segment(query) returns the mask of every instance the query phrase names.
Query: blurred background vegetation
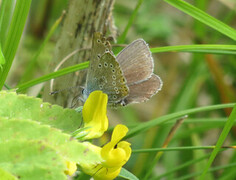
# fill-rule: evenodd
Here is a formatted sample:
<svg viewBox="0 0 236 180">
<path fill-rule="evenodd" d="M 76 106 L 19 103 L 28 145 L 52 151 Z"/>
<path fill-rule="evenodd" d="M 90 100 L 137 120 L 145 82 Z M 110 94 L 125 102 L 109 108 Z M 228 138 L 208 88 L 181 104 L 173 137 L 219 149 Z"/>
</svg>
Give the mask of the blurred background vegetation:
<svg viewBox="0 0 236 180">
<path fill-rule="evenodd" d="M 173 52 L 167 52 L 163 53 L 154 53 L 155 71 L 162 79 L 164 84 L 162 90 L 150 100 L 144 103 L 132 105 L 124 108 L 113 110 L 109 110 L 109 120 L 111 125 L 122 123 L 132 128 L 138 124 L 168 114 L 191 108 L 210 105 L 228 103 L 236 101 L 236 59 L 235 54 L 217 53 L 213 54 L 203 53 Z M 142 38 L 149 44 L 150 48 L 157 47 L 180 45 L 203 44 L 222 44 L 235 45 L 235 41 L 213 29 L 207 26 L 161 0 L 150 0 L 142 2 L 134 21 L 125 39 L 126 45 L 138 38 Z M 28 81 L 46 74 L 48 65 L 53 55 L 56 42 L 60 33 L 60 25 L 45 46 L 30 70 L 25 74 L 26 69 L 32 59 L 38 51 L 49 31 L 55 22 L 61 15 L 63 10 L 67 9 L 67 1 L 63 0 L 32 0 L 30 12 L 21 42 L 9 76 L 7 82 L 10 87 L 14 87 L 21 81 L 23 76 Z M 225 109 L 207 112 L 203 112 L 189 116 L 183 123 L 174 136 L 168 146 L 171 147 L 194 146 L 201 146 L 214 145 L 218 138 L 226 120 L 232 109 Z M 194 173 L 202 171 L 202 167 L 206 164 L 207 158 L 212 150 L 183 150 L 165 152 L 157 163 L 149 179 L 191 179 L 187 175 L 195 176 Z M 200 0 L 189 0 L 188 2 L 219 20 L 235 29 L 236 25 L 236 0 L 208 0 L 204 1 Z M 132 145 L 132 149 L 153 148 L 161 148 L 167 136 L 175 121 L 164 123 L 147 131 L 129 139 Z M 113 11 L 114 20 L 120 34 L 122 33 L 127 24 L 129 19 L 137 4 L 138 0 L 116 0 Z M 125 167 L 141 179 L 143 179 L 149 168 L 156 152 L 150 153 L 133 153 L 131 158 Z M 221 168 L 212 172 L 207 175 L 207 179 L 235 179 L 236 175 L 235 166 L 227 168 Z M 214 162 L 213 167 L 219 167 L 236 161 L 236 154 L 234 149 L 228 149 L 219 154 Z M 26 90 L 29 95 L 41 97 L 42 89 L 42 84 Z M 236 128 L 233 128 L 224 145 L 235 145 Z"/>
</svg>

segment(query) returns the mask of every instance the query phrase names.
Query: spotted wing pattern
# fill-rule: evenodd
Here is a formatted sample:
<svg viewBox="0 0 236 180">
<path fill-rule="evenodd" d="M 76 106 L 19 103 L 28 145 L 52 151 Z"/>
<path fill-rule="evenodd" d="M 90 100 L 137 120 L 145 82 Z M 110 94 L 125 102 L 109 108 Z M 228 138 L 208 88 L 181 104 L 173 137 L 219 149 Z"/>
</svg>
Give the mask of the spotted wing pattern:
<svg viewBox="0 0 236 180">
<path fill-rule="evenodd" d="M 102 37 L 100 33 L 95 33 L 94 35 L 93 44 L 93 48 L 91 57 L 90 66 L 88 72 L 85 91 L 85 96 L 88 97 L 88 95 L 92 92 L 96 90 L 100 90 L 107 94 L 108 94 L 108 103 L 110 104 L 114 104 L 119 101 L 123 99 L 128 95 L 129 91 L 129 90 L 126 84 L 126 80 L 120 67 L 118 61 L 117 63 L 116 59 L 111 50 L 110 43 L 103 37 Z"/>
</svg>

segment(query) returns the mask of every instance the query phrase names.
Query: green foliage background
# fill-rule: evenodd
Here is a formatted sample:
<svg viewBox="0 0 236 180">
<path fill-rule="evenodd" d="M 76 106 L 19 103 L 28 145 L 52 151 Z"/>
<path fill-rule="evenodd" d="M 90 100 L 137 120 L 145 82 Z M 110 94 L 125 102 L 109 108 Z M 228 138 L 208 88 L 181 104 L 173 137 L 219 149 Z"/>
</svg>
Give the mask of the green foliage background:
<svg viewBox="0 0 236 180">
<path fill-rule="evenodd" d="M 125 108 L 109 111 L 110 124 L 114 125 L 120 122 L 129 126 L 130 131 L 128 135 L 133 150 L 132 157 L 124 167 L 141 179 L 229 179 L 235 179 L 236 175 L 235 168 L 235 148 L 221 148 L 223 141 L 225 146 L 235 145 L 236 130 L 234 126 L 236 118 L 235 111 L 231 112 L 236 100 L 236 47 L 235 43 L 236 37 L 236 4 L 234 0 L 214 0 L 198 1 L 167 0 L 163 1 L 157 0 L 144 1 L 140 0 L 120 0 L 115 3 L 113 12 L 115 23 L 120 34 L 117 40 L 119 44 L 129 43 L 138 38 L 142 38 L 149 43 L 155 62 L 155 73 L 161 77 L 164 83 L 162 90 L 148 102 L 129 106 Z M 63 9 L 67 8 L 67 1 L 61 0 L 55 0 L 50 2 L 46 0 L 38 1 L 17 0 L 15 6 L 13 0 L 6 1 L 2 0 L 0 15 L 0 68 L 0 87 L 5 83 L 5 88 L 18 88 L 17 92 L 22 92 L 41 98 L 42 86 L 33 86 L 53 78 L 88 67 L 88 62 L 61 70 L 57 72 L 48 74 L 46 70 L 52 57 L 56 41 L 60 31 L 60 22 L 59 18 Z M 68 136 L 77 123 L 64 120 L 68 114 L 74 114 L 73 110 L 62 110 L 58 107 L 48 111 L 58 113 L 64 118 L 54 124 L 41 116 L 34 118 L 41 103 L 39 99 L 34 99 L 23 96 L 19 104 L 12 103 L 19 100 L 13 93 L 7 97 L 2 95 L 0 110 L 1 111 L 0 138 L 1 147 L 5 147 L 4 142 L 12 149 L 27 147 L 32 148 L 22 152 L 21 156 L 25 157 L 29 151 L 37 151 L 40 147 L 37 143 L 38 139 L 32 137 L 36 131 L 40 133 L 43 129 L 50 132 L 52 128 L 57 128 L 56 133 L 60 140 Z M 42 158 L 46 160 L 48 156 L 58 158 L 58 169 L 52 168 L 51 172 L 62 172 L 64 168 L 60 158 L 64 156 L 63 149 L 58 157 L 53 148 L 63 148 L 64 144 L 53 147 L 48 146 L 47 142 L 43 142 L 47 144 L 45 150 L 47 154 L 42 154 Z M 176 120 L 187 114 L 188 116 L 168 144 L 169 149 L 161 148 Z M 14 133 L 19 132 L 21 138 L 10 138 L 10 133 L 5 127 L 12 127 Z M 24 111 L 24 105 L 30 105 L 40 103 L 29 111 Z M 7 169 L 0 168 L 0 173 L 7 174 L 7 170 L 13 169 L 10 164 Z M 30 127 L 31 131 L 27 132 L 21 132 L 19 127 Z M 6 149 L 0 148 L 0 154 L 9 153 Z M 163 154 L 158 159 L 156 153 L 163 150 Z M 0 163 L 6 161 L 1 155 Z M 18 115 L 7 114 L 5 112 L 13 112 Z M 37 165 L 37 158 L 32 156 L 35 160 L 35 168 Z M 91 153 L 91 160 L 97 160 Z M 63 173 L 60 173 L 61 178 L 65 178 Z M 41 120 L 44 125 L 36 123 Z M 15 156 L 14 152 L 7 157 Z M 33 167 L 31 173 L 36 174 Z M 120 48 L 113 50 L 118 53 Z M 2 140 L 9 138 L 8 142 Z M 213 151 L 213 145 L 217 145 Z M 65 151 L 71 151 L 70 147 Z"/>
</svg>

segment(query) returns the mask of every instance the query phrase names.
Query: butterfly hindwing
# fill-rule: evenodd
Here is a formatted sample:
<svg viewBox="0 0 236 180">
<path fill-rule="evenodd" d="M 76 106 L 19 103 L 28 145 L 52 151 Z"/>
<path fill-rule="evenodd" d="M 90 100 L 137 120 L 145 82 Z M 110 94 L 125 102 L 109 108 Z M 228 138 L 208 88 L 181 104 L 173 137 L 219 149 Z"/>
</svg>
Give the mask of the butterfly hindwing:
<svg viewBox="0 0 236 180">
<path fill-rule="evenodd" d="M 129 86 L 129 90 L 130 94 L 124 100 L 124 105 L 134 103 L 138 103 L 143 102 L 148 100 L 160 90 L 161 90 L 162 86 L 162 81 L 159 76 L 155 75 L 157 74 L 152 74 L 150 78 L 146 80 L 139 83 L 135 84 Z"/>
<path fill-rule="evenodd" d="M 92 49 L 90 61 L 90 65 L 87 73 L 86 86 L 85 90 L 86 90 L 85 94 L 86 98 L 92 91 L 93 88 L 94 90 L 94 79 L 97 75 L 97 68 L 100 60 L 102 56 L 105 52 L 111 52 L 112 54 L 110 42 L 105 38 L 104 38 L 100 32 L 95 32 L 93 35 L 92 45 Z"/>
</svg>

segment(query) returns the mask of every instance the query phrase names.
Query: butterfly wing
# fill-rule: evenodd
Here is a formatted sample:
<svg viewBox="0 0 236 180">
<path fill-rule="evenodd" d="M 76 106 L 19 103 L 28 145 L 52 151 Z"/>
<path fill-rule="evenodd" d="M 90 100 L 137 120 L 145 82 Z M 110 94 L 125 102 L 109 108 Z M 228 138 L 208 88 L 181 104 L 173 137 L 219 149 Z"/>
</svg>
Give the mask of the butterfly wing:
<svg viewBox="0 0 236 180">
<path fill-rule="evenodd" d="M 96 69 L 96 76 L 94 76 L 92 80 L 92 84 L 90 87 L 89 91 L 91 92 L 96 90 L 100 90 L 107 94 L 108 96 L 108 103 L 111 104 L 115 103 L 122 100 L 123 99 L 128 95 L 129 91 L 128 86 L 127 88 L 125 77 L 124 79 L 123 73 L 118 63 L 115 58 L 110 52 L 105 52 L 102 56 L 98 62 Z"/>
<path fill-rule="evenodd" d="M 129 86 L 129 96 L 127 96 L 124 100 L 123 105 L 125 105 L 133 103 L 138 103 L 143 102 L 148 100 L 160 90 L 161 90 L 162 86 L 162 82 L 159 76 L 152 74 L 150 78 L 145 81 L 143 81 L 139 83 L 135 84 Z"/>
<path fill-rule="evenodd" d="M 117 60 L 120 65 L 121 69 L 122 69 L 128 85 L 143 81 L 147 79 L 152 75 L 153 71 L 154 64 L 153 63 L 153 59 L 151 53 L 147 44 L 143 39 L 138 39 L 133 42 L 121 51 L 117 56 Z"/>
<path fill-rule="evenodd" d="M 86 84 L 84 95 L 85 99 L 87 98 L 90 93 L 96 90 L 101 90 L 108 95 L 108 103 L 115 106 L 119 104 L 125 105 L 130 103 L 134 103 L 141 102 L 147 100 L 161 89 L 162 83 L 161 79 L 157 75 L 153 74 L 153 60 L 148 46 L 144 40 L 140 39 L 136 40 L 118 54 L 117 59 L 113 55 L 110 44 L 100 33 L 94 33 L 91 58 L 90 62 L 90 66 L 88 72 Z"/>
<path fill-rule="evenodd" d="M 95 74 L 97 73 L 96 71 L 100 60 L 102 56 L 105 52 L 111 52 L 111 46 L 109 42 L 106 38 L 104 38 L 100 32 L 96 32 L 93 34 L 92 49 L 90 61 L 90 65 L 87 74 L 85 93 L 87 97 L 92 91 L 91 90 L 95 88 L 94 85 L 94 79 L 97 75 Z"/>
<path fill-rule="evenodd" d="M 139 40 L 134 41 L 120 52 L 117 57 L 117 61 L 118 61 L 126 79 L 129 90 L 129 95 L 120 104 L 125 105 L 133 103 L 139 103 L 148 100 L 160 90 L 162 86 L 162 82 L 159 76 L 153 74 L 153 69 L 154 65 L 152 56 L 147 43 L 142 39 L 137 39 Z"/>
</svg>

